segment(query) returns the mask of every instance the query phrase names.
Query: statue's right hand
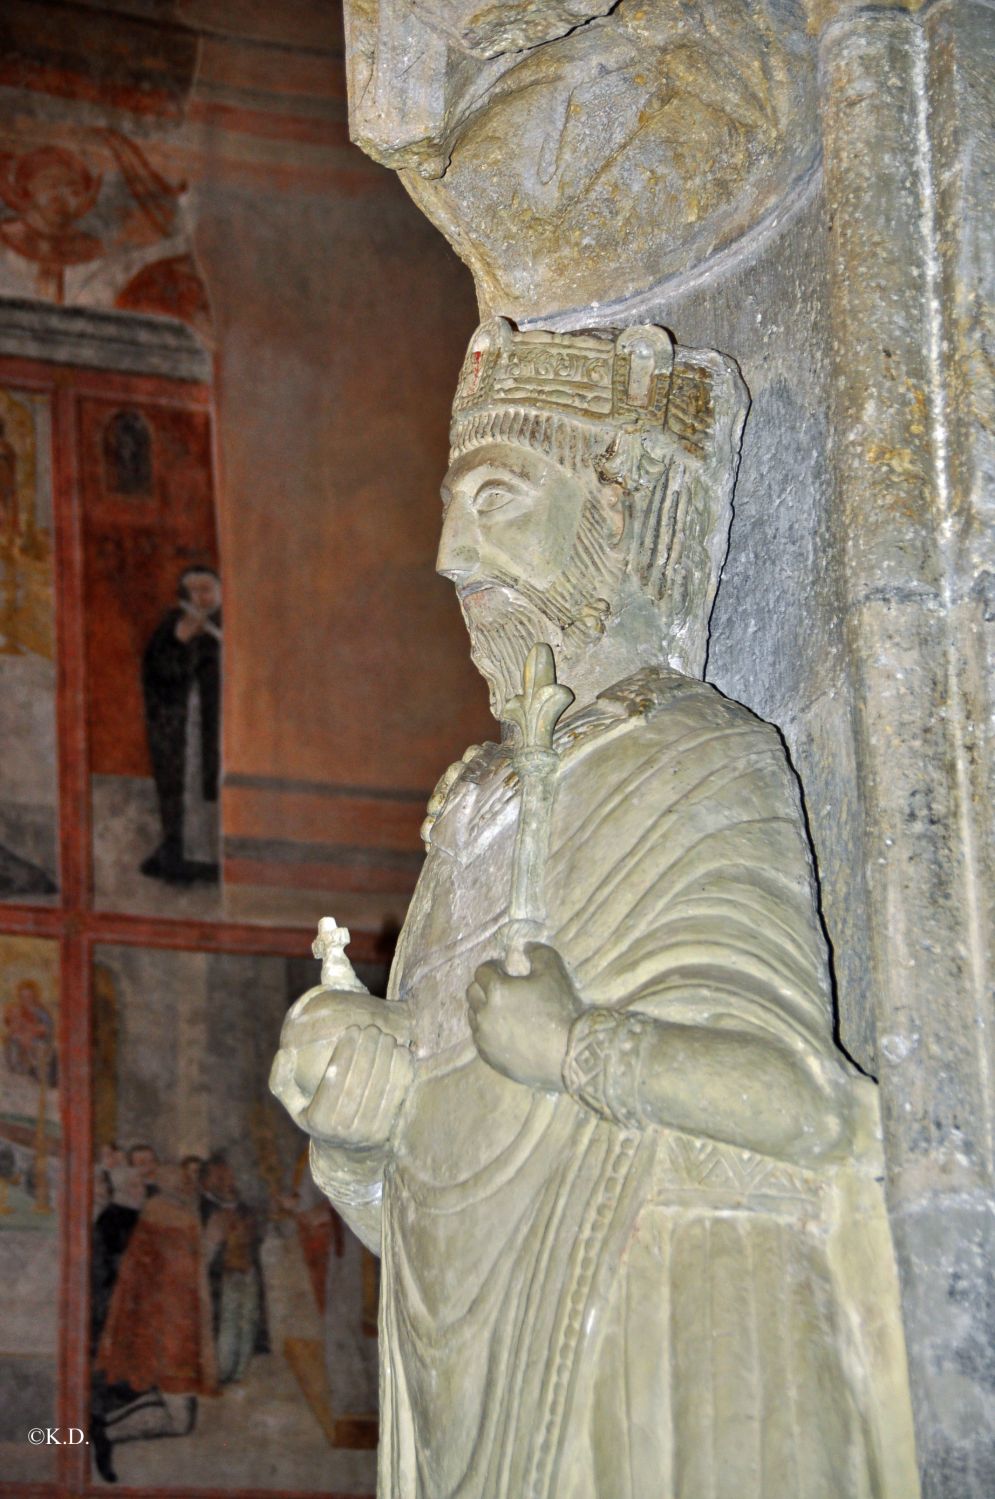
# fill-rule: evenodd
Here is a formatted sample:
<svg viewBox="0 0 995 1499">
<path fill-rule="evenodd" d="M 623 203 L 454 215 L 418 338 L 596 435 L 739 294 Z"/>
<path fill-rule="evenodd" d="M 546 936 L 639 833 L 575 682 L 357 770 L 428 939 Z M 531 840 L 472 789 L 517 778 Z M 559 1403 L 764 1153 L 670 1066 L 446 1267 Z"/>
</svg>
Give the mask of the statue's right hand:
<svg viewBox="0 0 995 1499">
<path fill-rule="evenodd" d="M 297 1121 L 311 1135 L 322 1142 L 344 1148 L 365 1149 L 386 1144 L 411 1080 L 414 1064 L 408 1044 L 372 1023 L 363 1025 L 350 1025 L 337 1037 L 328 1066 L 307 1106 L 301 1112 Z"/>
</svg>

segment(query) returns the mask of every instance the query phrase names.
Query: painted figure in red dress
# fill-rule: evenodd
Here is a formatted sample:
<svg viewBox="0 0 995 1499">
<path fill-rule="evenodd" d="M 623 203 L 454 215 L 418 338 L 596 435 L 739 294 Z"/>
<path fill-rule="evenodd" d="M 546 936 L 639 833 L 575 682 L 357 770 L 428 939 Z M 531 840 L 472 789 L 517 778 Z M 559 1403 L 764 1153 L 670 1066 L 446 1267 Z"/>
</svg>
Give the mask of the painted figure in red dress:
<svg viewBox="0 0 995 1499">
<path fill-rule="evenodd" d="M 3 1013 L 3 1050 L 7 1067 L 15 1073 L 32 1076 L 40 1082 L 42 1072 L 47 1073 L 50 1086 L 54 1084 L 54 1019 L 42 999 L 40 986 L 34 979 L 24 979 L 18 984 L 14 998 L 5 1005 Z"/>
<path fill-rule="evenodd" d="M 180 1166 L 159 1166 L 155 1193 L 146 1199 L 123 1255 L 95 1357 L 96 1385 L 101 1394 L 91 1433 L 97 1467 L 103 1477 L 113 1482 L 112 1447 L 116 1444 L 144 1438 L 186 1435 L 196 1420 L 197 1397 L 218 1394 L 218 1378 L 197 1180 Z"/>
</svg>

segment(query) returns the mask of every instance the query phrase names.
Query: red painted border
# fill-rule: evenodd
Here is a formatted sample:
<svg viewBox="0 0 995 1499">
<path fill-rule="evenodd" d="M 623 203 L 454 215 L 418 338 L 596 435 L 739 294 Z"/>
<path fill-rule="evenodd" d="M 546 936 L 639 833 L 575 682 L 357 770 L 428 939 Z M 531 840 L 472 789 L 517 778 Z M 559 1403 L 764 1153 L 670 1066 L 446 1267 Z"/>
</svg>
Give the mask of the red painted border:
<svg viewBox="0 0 995 1499">
<path fill-rule="evenodd" d="M 314 934 L 313 924 L 290 927 L 255 923 L 197 920 L 186 918 L 158 918 L 133 914 L 36 906 L 11 902 L 0 904 L 0 931 L 6 934 L 58 938 L 69 931 L 102 944 L 147 946 L 157 948 L 267 956 L 308 957 Z M 377 931 L 351 929 L 350 956 L 357 961 L 371 963 L 388 961 L 392 954 L 392 943 Z"/>
<path fill-rule="evenodd" d="M 11 356 L 0 358 L 0 382 L 51 396 L 57 681 L 59 848 L 59 896 L 53 903 L 0 902 L 0 933 L 46 938 L 60 943 L 60 1107 L 63 1147 L 62 1196 L 59 1204 L 60 1260 L 60 1335 L 57 1412 L 60 1426 L 86 1426 L 89 1406 L 89 1271 L 92 1177 L 91 1044 L 93 955 L 96 946 L 118 945 L 267 956 L 308 956 L 314 928 L 131 915 L 93 909 L 84 622 L 82 517 L 74 455 L 78 450 L 76 416 L 80 395 L 213 409 L 211 386 L 161 377 L 100 371 Z M 0 1494 L 25 1499 L 74 1499 L 118 1493 L 125 1499 L 232 1499 L 233 1489 L 111 1487 L 91 1480 L 85 1447 L 60 1447 L 56 1482 L 0 1482 Z M 349 953 L 358 961 L 385 962 L 391 955 L 383 937 L 373 931 L 354 931 Z M 238 1499 L 318 1499 L 312 1491 L 242 1490 Z M 324 1492 L 319 1499 L 363 1499 Z M 212 437 L 215 466 L 218 458 L 215 421 Z"/>
<path fill-rule="evenodd" d="M 59 788 L 60 903 L 64 916 L 60 970 L 61 1102 L 63 1167 L 59 1399 L 59 1425 L 79 1425 L 80 1396 L 88 1387 L 85 1319 L 88 1315 L 89 1213 L 88 1188 L 91 1123 L 88 953 L 80 916 L 89 903 L 90 829 L 86 734 L 85 661 L 83 650 L 83 547 L 75 465 L 75 396 L 66 385 L 54 392 L 52 413 L 57 669 L 58 774 Z M 62 1447 L 59 1451 L 58 1475 L 63 1484 L 77 1485 L 87 1478 L 87 1461 L 82 1448 Z"/>
</svg>

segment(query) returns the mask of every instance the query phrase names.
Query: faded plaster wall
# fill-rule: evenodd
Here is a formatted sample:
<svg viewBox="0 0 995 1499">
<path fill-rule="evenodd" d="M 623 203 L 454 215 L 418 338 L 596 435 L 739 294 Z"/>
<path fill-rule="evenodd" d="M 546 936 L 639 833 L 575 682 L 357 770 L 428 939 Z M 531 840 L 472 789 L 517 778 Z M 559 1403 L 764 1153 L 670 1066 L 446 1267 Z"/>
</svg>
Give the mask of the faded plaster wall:
<svg viewBox="0 0 995 1499">
<path fill-rule="evenodd" d="M 250 50 L 231 37 L 204 44 L 189 109 L 195 253 L 212 303 L 216 356 L 221 547 L 226 573 L 227 674 L 223 805 L 227 910 L 236 915 L 314 919 L 332 901 L 342 918 L 369 927 L 400 920 L 421 859 L 416 828 L 437 775 L 489 725 L 482 687 L 467 657 L 463 628 L 449 587 L 434 576 L 439 481 L 446 465 L 449 395 L 476 315 L 470 277 L 410 202 L 392 174 L 368 161 L 346 139 L 341 17 L 337 6 L 310 7 L 306 45 L 293 15 L 267 23 L 282 45 Z M 255 110 L 265 101 L 268 124 L 254 135 L 220 105 L 236 97 Z"/>
</svg>

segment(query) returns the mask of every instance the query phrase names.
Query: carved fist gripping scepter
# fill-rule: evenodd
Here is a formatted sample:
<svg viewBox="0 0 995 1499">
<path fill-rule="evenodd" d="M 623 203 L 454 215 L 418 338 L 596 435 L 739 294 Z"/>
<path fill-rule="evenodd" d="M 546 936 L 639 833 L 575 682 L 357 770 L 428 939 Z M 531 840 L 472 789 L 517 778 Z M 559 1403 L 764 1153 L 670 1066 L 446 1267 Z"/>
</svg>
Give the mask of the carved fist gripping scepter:
<svg viewBox="0 0 995 1499">
<path fill-rule="evenodd" d="M 506 705 L 505 716 L 517 726 L 522 740 L 512 759 L 521 783 L 521 804 L 512 859 L 510 918 L 503 931 L 507 973 L 522 977 L 530 972 L 530 962 L 525 950 L 525 943 L 543 940 L 546 934 L 545 867 L 558 756 L 552 740 L 556 724 L 574 700 L 573 691 L 557 682 L 554 657 L 549 644 L 537 643 L 529 654 L 523 670 L 523 690 Z"/>
</svg>

